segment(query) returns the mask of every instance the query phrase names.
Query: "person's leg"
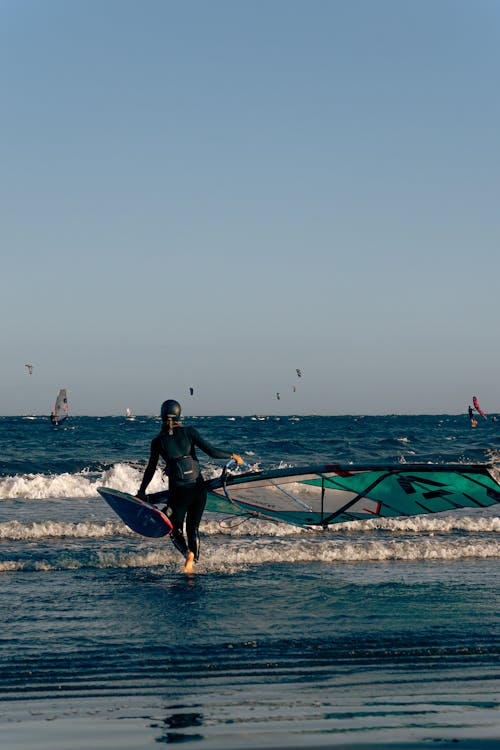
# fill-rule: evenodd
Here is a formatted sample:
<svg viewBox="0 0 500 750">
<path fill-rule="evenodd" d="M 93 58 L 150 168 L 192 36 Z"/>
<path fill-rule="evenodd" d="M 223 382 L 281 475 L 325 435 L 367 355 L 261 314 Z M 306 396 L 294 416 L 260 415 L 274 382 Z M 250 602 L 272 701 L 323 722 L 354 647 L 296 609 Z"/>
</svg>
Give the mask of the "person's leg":
<svg viewBox="0 0 500 750">
<path fill-rule="evenodd" d="M 183 491 L 178 489 L 173 492 L 169 499 L 168 507 L 166 513 L 173 525 L 173 529 L 170 535 L 172 542 L 178 551 L 184 556 L 188 551 L 188 546 L 184 537 L 183 530 L 187 507 L 187 499 Z"/>
<path fill-rule="evenodd" d="M 186 517 L 186 530 L 188 549 L 193 553 L 195 562 L 199 557 L 200 544 L 199 533 L 199 525 L 206 505 L 207 497 L 207 493 L 205 485 L 200 483 L 194 488 L 191 501 L 188 507 Z"/>
</svg>

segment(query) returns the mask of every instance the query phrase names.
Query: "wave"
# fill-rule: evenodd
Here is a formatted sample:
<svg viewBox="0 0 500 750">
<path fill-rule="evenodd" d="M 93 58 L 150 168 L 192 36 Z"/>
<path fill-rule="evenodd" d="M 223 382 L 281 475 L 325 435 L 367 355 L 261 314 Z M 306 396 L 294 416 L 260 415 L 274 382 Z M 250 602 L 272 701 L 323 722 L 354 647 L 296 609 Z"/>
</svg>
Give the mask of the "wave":
<svg viewBox="0 0 500 750">
<path fill-rule="evenodd" d="M 97 486 L 111 487 L 120 491 L 135 494 L 143 477 L 144 467 L 128 463 L 117 463 L 99 470 L 88 468 L 75 473 L 49 474 L 20 474 L 0 478 L 0 500 L 21 498 L 30 500 L 98 497 Z M 154 493 L 166 489 L 169 481 L 164 478 L 162 470 L 158 468 L 153 479 L 148 488 L 148 492 Z M 204 475 L 208 479 L 218 476 L 222 467 L 209 465 L 204 468 Z"/>
<path fill-rule="evenodd" d="M 90 469 L 85 469 L 76 473 L 66 473 L 50 475 L 44 474 L 22 474 L 0 478 L 0 499 L 38 499 L 87 498 L 97 496 L 97 487 L 102 486 L 112 487 L 124 492 L 135 493 L 139 487 L 143 474 L 143 468 L 125 463 L 116 463 L 110 467 L 106 467 L 99 471 Z M 148 489 L 151 493 L 162 490 L 168 485 L 163 480 L 162 471 L 158 469 Z"/>
<path fill-rule="evenodd" d="M 453 561 L 476 559 L 496 559 L 500 557 L 500 547 L 496 542 L 489 540 L 471 540 L 465 544 L 462 540 L 437 540 L 428 539 L 417 540 L 346 541 L 342 540 L 318 542 L 314 540 L 282 540 L 273 542 L 268 539 L 251 540 L 243 544 L 204 544 L 202 560 L 198 565 L 197 573 L 219 573 L 232 574 L 251 567 L 266 565 L 312 563 L 329 564 L 394 562 Z M 171 545 L 163 543 L 148 551 L 78 550 L 56 550 L 49 554 L 41 552 L 37 554 L 32 553 L 28 559 L 13 559 L 0 561 L 0 572 L 69 570 L 84 569 L 160 568 L 179 572 L 182 568 L 183 560 Z"/>
<path fill-rule="evenodd" d="M 457 534 L 462 535 L 500 534 L 500 515 L 492 515 L 491 511 L 478 511 L 476 515 L 470 515 L 438 517 L 434 516 L 418 516 L 409 518 L 383 519 L 373 519 L 333 525 L 328 531 L 305 529 L 282 523 L 276 523 L 241 516 L 207 513 L 201 523 L 200 530 L 204 536 L 225 536 L 237 538 L 252 537 L 267 538 L 310 537 L 323 538 L 326 533 L 332 542 L 340 535 L 344 537 L 370 534 L 428 536 Z M 71 522 L 52 520 L 23 523 L 17 520 L 0 523 L 0 540 L 8 540 L 15 541 L 65 538 L 82 539 L 95 539 L 129 535 L 144 539 L 133 532 L 121 521 L 100 523 L 87 521 Z"/>
<path fill-rule="evenodd" d="M 125 525 L 119 522 L 102 524 L 85 522 L 73 523 L 54 521 L 35 522 L 26 524 L 15 521 L 0 524 L 0 539 L 13 541 L 30 540 L 71 538 L 76 539 L 84 539 L 114 537 L 118 535 L 133 534 Z"/>
<path fill-rule="evenodd" d="M 25 500 L 64 499 L 72 499 L 98 497 L 97 488 L 101 486 L 112 488 L 126 493 L 135 494 L 141 482 L 145 467 L 138 463 L 118 462 L 114 464 L 95 468 L 88 467 L 74 473 L 66 472 L 58 474 L 44 473 L 36 473 L 18 474 L 0 477 L 0 500 L 21 499 Z M 148 488 L 148 492 L 155 493 L 168 488 L 168 481 L 164 476 L 161 468 L 158 468 Z M 222 466 L 208 463 L 203 468 L 203 473 L 206 479 L 211 479 L 220 475 Z M 265 468 L 285 469 L 294 466 L 293 462 L 281 460 Z M 259 461 L 249 462 L 250 469 L 260 469 Z M 490 457 L 496 459 L 495 463 L 500 464 L 500 454 L 496 453 Z M 255 455 L 250 451 L 245 451 L 245 455 L 252 459 Z M 399 463 L 406 463 L 406 458 L 401 455 L 398 460 Z M 500 482 L 500 469 L 496 476 Z M 411 455 L 413 451 L 407 451 L 407 455 Z"/>
</svg>

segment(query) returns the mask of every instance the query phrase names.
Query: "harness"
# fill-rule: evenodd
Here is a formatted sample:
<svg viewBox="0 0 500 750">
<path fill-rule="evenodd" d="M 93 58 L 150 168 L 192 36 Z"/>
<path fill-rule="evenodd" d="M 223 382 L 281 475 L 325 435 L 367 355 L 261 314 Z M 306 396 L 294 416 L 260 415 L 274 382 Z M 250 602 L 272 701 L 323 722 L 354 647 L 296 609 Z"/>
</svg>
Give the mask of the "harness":
<svg viewBox="0 0 500 750">
<path fill-rule="evenodd" d="M 178 484 L 186 485 L 195 484 L 200 475 L 200 469 L 199 462 L 190 455 L 184 455 L 174 458 L 169 458 L 166 467 L 166 472 L 171 480 Z"/>
<path fill-rule="evenodd" d="M 196 484 L 201 474 L 200 466 L 198 460 L 191 455 L 184 452 L 177 456 L 169 456 L 168 444 L 165 435 L 160 435 L 161 442 L 164 452 L 164 456 L 166 463 L 165 472 L 168 476 L 170 481 L 176 485 L 186 486 Z M 184 428 L 176 428 L 176 430 L 182 430 L 183 441 L 175 441 L 175 445 L 180 451 L 189 449 L 191 445 L 191 441 L 185 432 Z M 178 431 L 177 436 L 181 437 Z M 172 449 L 172 444 L 169 449 Z"/>
</svg>

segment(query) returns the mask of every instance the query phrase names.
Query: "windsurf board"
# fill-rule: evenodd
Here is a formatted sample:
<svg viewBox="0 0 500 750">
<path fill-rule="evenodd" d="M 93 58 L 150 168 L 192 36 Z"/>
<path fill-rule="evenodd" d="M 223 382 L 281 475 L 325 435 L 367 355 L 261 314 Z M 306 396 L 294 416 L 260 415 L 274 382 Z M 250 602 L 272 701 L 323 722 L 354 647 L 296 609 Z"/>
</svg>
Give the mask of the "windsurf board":
<svg viewBox="0 0 500 750">
<path fill-rule="evenodd" d="M 166 515 L 161 510 L 146 502 L 138 499 L 129 494 L 111 488 L 99 487 L 97 491 L 113 510 L 132 531 L 147 537 L 159 538 L 170 534 L 174 527 Z"/>
</svg>

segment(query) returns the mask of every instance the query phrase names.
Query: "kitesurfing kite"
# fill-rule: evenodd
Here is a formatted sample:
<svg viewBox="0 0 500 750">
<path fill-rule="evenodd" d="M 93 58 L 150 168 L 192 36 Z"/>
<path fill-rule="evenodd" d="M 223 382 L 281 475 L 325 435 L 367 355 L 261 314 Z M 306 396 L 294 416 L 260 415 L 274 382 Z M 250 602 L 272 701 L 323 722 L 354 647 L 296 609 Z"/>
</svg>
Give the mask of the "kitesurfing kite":
<svg viewBox="0 0 500 750">
<path fill-rule="evenodd" d="M 208 493 L 207 510 L 245 516 L 286 523 L 305 528 L 319 527 L 325 529 L 333 524 L 371 519 L 404 517 L 450 511 L 469 507 L 484 508 L 500 503 L 500 472 L 496 466 L 484 464 L 458 464 L 438 465 L 420 464 L 390 465 L 343 465 L 327 464 L 321 465 L 232 474 L 225 468 L 220 477 L 206 481 Z M 150 495 L 145 503 L 121 492 L 107 488 L 99 488 L 99 492 L 130 528 L 146 536 L 161 536 L 170 533 L 168 518 L 158 519 L 162 514 L 153 504 L 168 503 L 168 490 Z"/>
<path fill-rule="evenodd" d="M 482 409 L 476 396 L 474 396 L 473 399 L 473 403 L 474 407 L 478 412 L 480 414 L 486 419 L 487 419 L 487 415 L 486 414 Z"/>
<path fill-rule="evenodd" d="M 299 379 L 302 375 L 302 374 L 301 370 L 297 368 L 296 371 L 297 376 Z"/>
<path fill-rule="evenodd" d="M 194 390 L 193 387 L 189 387 L 189 392 L 191 396 L 194 394 Z"/>
<path fill-rule="evenodd" d="M 29 375 L 32 375 L 33 371 L 33 365 L 28 363 L 24 365 L 27 369 Z"/>
</svg>

